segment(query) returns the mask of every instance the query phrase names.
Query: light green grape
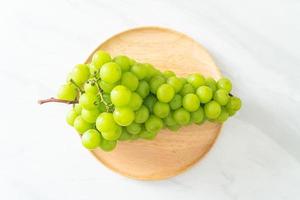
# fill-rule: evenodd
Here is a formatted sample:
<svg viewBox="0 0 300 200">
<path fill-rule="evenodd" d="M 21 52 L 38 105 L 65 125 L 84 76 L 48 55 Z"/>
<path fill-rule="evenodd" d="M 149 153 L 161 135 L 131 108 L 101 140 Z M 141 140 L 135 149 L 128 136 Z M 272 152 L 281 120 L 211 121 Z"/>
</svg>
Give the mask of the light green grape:
<svg viewBox="0 0 300 200">
<path fill-rule="evenodd" d="M 149 111 L 147 107 L 143 105 L 135 112 L 135 122 L 138 123 L 143 123 L 148 119 L 149 115 Z"/>
<path fill-rule="evenodd" d="M 131 99 L 132 93 L 128 88 L 122 85 L 117 85 L 119 86 L 114 87 L 112 91 L 111 92 L 110 96 L 111 100 L 114 105 L 119 107 L 128 105 L 129 104 Z"/>
<path fill-rule="evenodd" d="M 191 113 L 191 122 L 198 124 L 200 124 L 205 120 L 205 116 L 203 108 L 200 106 L 199 109 Z"/>
<path fill-rule="evenodd" d="M 69 84 L 62 85 L 59 90 L 57 96 L 58 99 L 70 101 L 74 101 L 76 99 L 78 92 L 75 86 L 71 85 L 71 83 L 67 83 Z"/>
<path fill-rule="evenodd" d="M 229 79 L 225 78 L 222 78 L 218 80 L 217 85 L 218 89 L 223 89 L 227 91 L 229 93 L 231 91 L 232 87 L 231 81 Z"/>
<path fill-rule="evenodd" d="M 153 95 L 149 95 L 149 97 L 148 95 L 144 101 L 144 104 L 148 109 L 151 113 L 153 111 L 153 107 L 155 103 L 157 100 L 155 96 Z"/>
<path fill-rule="evenodd" d="M 177 94 L 176 94 L 169 104 L 171 109 L 174 110 L 175 110 L 181 107 L 182 105 L 182 99 L 181 95 Z"/>
<path fill-rule="evenodd" d="M 121 76 L 121 69 L 119 65 L 113 62 L 110 62 L 103 65 L 100 70 L 100 78 L 107 83 L 112 84 L 120 80 Z"/>
<path fill-rule="evenodd" d="M 146 76 L 147 78 L 147 74 L 148 72 L 146 67 L 144 67 L 144 65 L 140 63 L 138 63 L 134 64 L 131 68 L 131 71 L 136 75 L 139 80 L 141 80 L 145 78 Z"/>
<path fill-rule="evenodd" d="M 177 124 L 174 118 L 173 119 L 173 114 L 171 113 L 164 119 L 164 123 L 169 127 L 169 126 L 173 126 L 177 125 Z"/>
<path fill-rule="evenodd" d="M 131 108 L 127 107 L 116 107 L 113 113 L 113 117 L 116 123 L 120 125 L 121 126 L 127 126 L 131 124 L 135 118 L 135 114 Z"/>
<path fill-rule="evenodd" d="M 167 83 L 173 87 L 176 93 L 180 91 L 182 89 L 183 85 L 183 84 L 180 78 L 179 78 L 175 76 L 172 76 L 167 79 Z"/>
<path fill-rule="evenodd" d="M 134 91 L 131 96 L 130 102 L 129 102 L 128 106 L 134 111 L 138 110 L 141 106 L 143 102 L 142 98 L 136 93 Z"/>
<path fill-rule="evenodd" d="M 148 83 L 146 81 L 142 80 L 143 81 L 140 81 L 136 90 L 136 94 L 137 93 L 143 98 L 144 98 L 148 96 L 150 92 L 150 87 Z"/>
<path fill-rule="evenodd" d="M 135 134 L 133 135 L 139 134 L 142 129 L 142 128 L 141 124 L 139 124 L 134 122 L 132 123 L 128 126 L 126 126 L 127 131 L 131 134 Z"/>
<path fill-rule="evenodd" d="M 79 99 L 79 103 L 82 107 L 82 108 L 90 110 L 98 108 L 97 107 L 97 96 L 94 94 L 89 93 L 85 93 L 81 95 Z"/>
<path fill-rule="evenodd" d="M 79 134 L 83 134 L 86 131 L 92 127 L 92 125 L 84 120 L 81 116 L 77 116 L 74 121 L 73 126 L 77 131 Z"/>
<path fill-rule="evenodd" d="M 163 121 L 159 118 L 153 115 L 151 115 L 145 123 L 145 127 L 147 131 L 155 133 L 159 131 L 159 130 L 163 128 Z"/>
<path fill-rule="evenodd" d="M 82 109 L 81 116 L 84 120 L 90 123 L 95 123 L 98 116 L 99 116 L 99 112 L 98 109 L 89 110 L 85 109 Z"/>
<path fill-rule="evenodd" d="M 229 117 L 229 114 L 226 109 L 222 109 L 220 114 L 216 119 L 216 121 L 222 123 L 226 121 Z"/>
<path fill-rule="evenodd" d="M 88 149 L 94 149 L 100 146 L 101 140 L 101 136 L 99 132 L 96 130 L 94 129 L 90 129 L 83 133 L 83 134 L 81 138 L 83 146 Z"/>
<path fill-rule="evenodd" d="M 72 72 L 71 77 L 71 78 L 76 84 L 80 86 L 88 80 L 90 75 L 90 70 L 88 65 L 86 64 L 79 64 L 75 66 Z"/>
<path fill-rule="evenodd" d="M 225 89 L 219 89 L 215 92 L 214 96 L 214 100 L 218 102 L 219 104 L 223 106 L 227 104 L 229 100 L 230 97 L 228 93 Z"/>
<path fill-rule="evenodd" d="M 163 72 L 163 76 L 167 79 L 173 76 L 177 76 L 176 75 L 173 71 L 168 70 Z"/>
<path fill-rule="evenodd" d="M 150 81 L 150 91 L 154 94 L 156 94 L 157 91 L 160 86 L 166 82 L 164 77 L 160 75 L 157 75 L 153 77 L 152 78 Z"/>
<path fill-rule="evenodd" d="M 175 125 L 171 126 L 167 126 L 168 129 L 174 132 L 175 132 L 179 130 L 181 126 L 179 125 Z"/>
<path fill-rule="evenodd" d="M 88 81 L 84 84 L 84 90 L 86 93 L 97 94 L 99 91 L 95 82 L 90 80 Z"/>
<path fill-rule="evenodd" d="M 213 96 L 213 92 L 211 88 L 207 86 L 201 86 L 197 89 L 196 93 L 199 98 L 199 99 L 201 103 L 205 103 L 209 102 L 212 98 Z"/>
<path fill-rule="evenodd" d="M 164 102 L 157 101 L 154 105 L 153 109 L 153 113 L 158 117 L 160 118 L 164 118 L 168 116 L 170 112 L 170 108 L 168 104 L 166 103 L 162 103 Z"/>
<path fill-rule="evenodd" d="M 176 110 L 175 110 L 173 114 L 173 117 L 177 124 L 182 125 L 187 125 L 190 121 L 190 113 L 186 110 L 184 108 L 180 108 Z"/>
<path fill-rule="evenodd" d="M 121 135 L 118 139 L 120 141 L 126 141 L 131 139 L 131 134 L 129 134 L 127 130 L 125 129 L 127 128 L 123 128 L 122 130 L 122 134 Z"/>
<path fill-rule="evenodd" d="M 175 94 L 175 91 L 171 85 L 167 84 L 163 84 L 158 88 L 157 93 L 157 97 L 159 101 L 166 103 L 170 102 L 173 98 Z"/>
<path fill-rule="evenodd" d="M 139 136 L 140 136 L 140 138 L 148 140 L 152 140 L 156 137 L 157 133 L 158 132 L 151 132 L 146 130 L 142 130 Z"/>
<path fill-rule="evenodd" d="M 214 93 L 217 89 L 217 82 L 211 77 L 209 77 L 205 79 L 205 85 L 211 88 Z"/>
<path fill-rule="evenodd" d="M 190 93 L 190 94 L 185 95 L 183 98 L 182 104 L 185 109 L 190 112 L 194 112 L 195 111 L 199 108 L 200 104 L 200 101 L 197 95 L 193 94 Z"/>
<path fill-rule="evenodd" d="M 92 65 L 94 65 L 96 70 L 99 70 L 102 66 L 102 65 L 111 61 L 111 57 L 108 53 L 101 50 L 97 50 L 99 51 L 95 52 L 92 58 Z"/>
<path fill-rule="evenodd" d="M 209 103 L 205 104 L 204 108 L 205 114 L 205 116 L 209 119 L 215 119 L 219 116 L 221 112 L 221 108 L 220 104 L 219 104 L 215 101 L 210 101 Z"/>
<path fill-rule="evenodd" d="M 187 81 L 188 82 L 196 89 L 200 86 L 204 85 L 205 83 L 205 78 L 200 74 L 192 74 L 188 76 Z"/>
<path fill-rule="evenodd" d="M 143 65 L 147 70 L 147 74 L 145 78 L 145 80 L 150 81 L 152 77 L 156 74 L 156 70 L 151 64 L 147 63 L 143 63 Z"/>
<path fill-rule="evenodd" d="M 117 56 L 112 60 L 120 66 L 122 71 L 124 72 L 129 70 L 131 65 L 131 61 L 127 56 L 119 55 L 121 56 Z"/>
<path fill-rule="evenodd" d="M 101 133 L 104 132 L 108 132 L 115 131 L 117 129 L 117 125 L 115 121 L 114 120 L 113 115 L 112 113 L 104 112 L 100 114 L 96 120 L 96 127 Z"/>
<path fill-rule="evenodd" d="M 107 131 L 102 131 L 101 133 L 103 138 L 107 140 L 112 141 L 116 140 L 121 136 L 122 132 L 122 127 L 121 127 L 117 125 L 116 125 L 115 129 Z"/>
<path fill-rule="evenodd" d="M 104 92 L 104 93 L 108 93 L 107 94 L 111 92 L 114 87 L 118 85 L 118 82 L 110 84 L 105 82 L 106 81 L 101 80 L 103 81 L 99 81 L 99 84 L 101 88 Z"/>
<path fill-rule="evenodd" d="M 74 106 L 74 110 L 79 116 L 81 114 L 82 108 L 80 104 L 75 104 Z"/>
<path fill-rule="evenodd" d="M 187 84 L 184 84 L 180 92 L 181 95 L 184 96 L 187 94 L 191 93 L 195 93 L 195 89 L 194 88 L 190 83 L 185 83 Z"/>
<path fill-rule="evenodd" d="M 74 122 L 76 118 L 79 114 L 73 109 L 69 111 L 66 117 L 66 119 L 67 123 L 71 126 L 73 126 Z"/>
<path fill-rule="evenodd" d="M 115 150 L 116 144 L 117 146 L 117 141 L 111 141 L 103 139 L 102 138 L 100 145 L 101 149 L 107 152 L 112 151 L 114 148 Z"/>
<path fill-rule="evenodd" d="M 137 88 L 139 84 L 139 81 L 137 77 L 131 72 L 127 72 L 123 73 L 121 80 L 121 84 L 125 86 L 132 91 L 135 91 Z"/>
<path fill-rule="evenodd" d="M 232 96 L 232 98 L 231 96 L 226 106 L 226 108 L 230 110 L 237 111 L 241 108 L 242 103 L 240 99 L 237 97 Z"/>
</svg>

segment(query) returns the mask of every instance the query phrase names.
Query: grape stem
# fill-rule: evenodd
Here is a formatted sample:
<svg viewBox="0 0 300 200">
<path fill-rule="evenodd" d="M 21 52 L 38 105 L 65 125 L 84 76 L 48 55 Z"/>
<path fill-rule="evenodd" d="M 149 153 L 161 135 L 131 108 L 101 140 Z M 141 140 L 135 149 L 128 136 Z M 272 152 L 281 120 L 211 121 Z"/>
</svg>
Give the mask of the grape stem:
<svg viewBox="0 0 300 200">
<path fill-rule="evenodd" d="M 70 104 L 74 104 L 78 103 L 78 100 L 71 101 L 67 100 L 58 99 L 51 97 L 51 98 L 40 100 L 38 100 L 38 103 L 41 104 L 52 102 L 61 103 Z"/>
</svg>

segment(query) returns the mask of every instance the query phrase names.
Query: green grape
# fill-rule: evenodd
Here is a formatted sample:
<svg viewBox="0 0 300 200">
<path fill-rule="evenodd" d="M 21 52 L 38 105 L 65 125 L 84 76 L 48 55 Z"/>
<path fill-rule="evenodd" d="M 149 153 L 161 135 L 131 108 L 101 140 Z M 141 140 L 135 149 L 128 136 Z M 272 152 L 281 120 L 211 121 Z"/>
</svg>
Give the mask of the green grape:
<svg viewBox="0 0 300 200">
<path fill-rule="evenodd" d="M 211 77 L 209 77 L 205 79 L 205 85 L 211 88 L 213 92 L 215 92 L 217 88 L 217 84 L 215 80 Z"/>
<path fill-rule="evenodd" d="M 219 89 L 215 92 L 214 96 L 214 100 L 218 102 L 219 104 L 223 106 L 227 104 L 229 100 L 230 97 L 228 93 L 225 89 Z"/>
<path fill-rule="evenodd" d="M 144 97 L 145 99 L 146 95 L 147 97 L 150 91 L 150 87 L 148 83 L 146 81 L 142 80 L 143 81 L 140 81 L 136 90 L 136 91 L 143 99 Z"/>
<path fill-rule="evenodd" d="M 197 95 L 193 94 L 190 93 L 190 94 L 185 95 L 183 98 L 182 104 L 185 109 L 190 112 L 194 112 L 195 111 L 199 108 L 200 104 L 200 101 Z"/>
<path fill-rule="evenodd" d="M 121 126 L 127 126 L 131 124 L 135 118 L 135 114 L 131 108 L 127 107 L 116 107 L 113 113 L 113 117 L 116 123 L 120 125 Z"/>
<path fill-rule="evenodd" d="M 98 109 L 89 110 L 85 109 L 82 109 L 81 116 L 84 120 L 90 123 L 95 123 L 98 116 L 99 116 L 99 112 Z"/>
<path fill-rule="evenodd" d="M 119 65 L 113 62 L 110 62 L 103 65 L 100 70 L 100 78 L 107 83 L 111 84 L 116 82 L 120 80 L 121 76 L 121 69 Z"/>
<path fill-rule="evenodd" d="M 157 75 L 153 77 L 152 78 L 150 81 L 150 91 L 154 94 L 156 94 L 157 91 L 160 86 L 166 82 L 164 77 L 160 75 Z"/>
<path fill-rule="evenodd" d="M 84 85 L 84 90 L 86 93 L 97 94 L 99 91 L 95 82 L 90 80 L 88 80 Z"/>
<path fill-rule="evenodd" d="M 111 102 L 112 104 L 111 99 L 109 94 L 103 94 L 102 96 L 104 101 L 109 104 L 111 104 Z"/>
<path fill-rule="evenodd" d="M 99 114 L 100 113 L 107 111 L 106 105 L 102 102 L 100 102 L 97 107 L 97 109 L 99 110 Z"/>
<path fill-rule="evenodd" d="M 187 81 L 184 77 L 180 77 L 180 79 L 182 83 L 182 85 L 184 85 L 188 82 Z"/>
<path fill-rule="evenodd" d="M 139 134 L 130 134 L 130 140 L 133 140 L 131 141 L 139 139 L 140 135 L 139 137 Z"/>
<path fill-rule="evenodd" d="M 226 110 L 229 115 L 230 116 L 231 116 L 235 115 L 236 111 L 227 107 L 225 107 Z"/>
<path fill-rule="evenodd" d="M 183 84 L 180 78 L 179 78 L 175 76 L 171 76 L 173 77 L 169 77 L 167 80 L 167 83 L 173 87 L 176 93 L 180 91 L 182 89 L 183 85 Z"/>
<path fill-rule="evenodd" d="M 121 84 L 125 86 L 132 91 L 135 91 L 137 88 L 139 84 L 139 81 L 137 77 L 131 72 L 125 72 L 122 76 L 121 80 Z"/>
<path fill-rule="evenodd" d="M 73 126 L 77 131 L 79 134 L 83 134 L 86 131 L 92 127 L 92 125 L 84 120 L 81 116 L 77 116 L 74 121 Z"/>
<path fill-rule="evenodd" d="M 102 66 L 103 65 L 106 63 L 110 62 L 111 60 L 111 56 L 107 53 L 103 51 L 99 50 L 96 52 L 95 52 L 92 58 L 92 65 L 94 65 L 96 70 L 99 70 Z"/>
<path fill-rule="evenodd" d="M 131 134 L 135 134 L 133 135 L 139 134 L 142 129 L 142 128 L 141 124 L 140 124 L 133 122 L 128 126 L 126 126 L 127 131 Z"/>
<path fill-rule="evenodd" d="M 157 100 L 155 96 L 153 95 L 149 95 L 149 97 L 148 95 L 144 101 L 144 104 L 148 109 L 151 113 L 153 111 L 153 107 L 155 103 Z"/>
<path fill-rule="evenodd" d="M 158 117 L 160 118 L 164 118 L 168 116 L 170 112 L 170 108 L 168 104 L 166 103 L 162 103 L 164 102 L 157 101 L 154 105 L 153 110 L 154 114 Z"/>
<path fill-rule="evenodd" d="M 149 111 L 147 107 L 143 105 L 135 112 L 135 122 L 138 123 L 143 123 L 148 119 L 149 115 Z"/>
<path fill-rule="evenodd" d="M 226 108 L 230 110 L 237 111 L 241 108 L 242 103 L 240 99 L 237 97 L 232 96 L 232 98 L 231 96 L 226 106 Z"/>
<path fill-rule="evenodd" d="M 131 134 L 129 134 L 127 130 L 125 129 L 127 128 L 123 128 L 122 130 L 122 134 L 121 135 L 118 139 L 120 141 L 126 141 L 131 139 Z"/>
<path fill-rule="evenodd" d="M 172 114 L 170 114 L 164 119 L 164 123 L 169 127 L 169 126 L 173 126 L 177 125 L 176 121 L 174 120 L 176 119 L 174 119 Z"/>
<path fill-rule="evenodd" d="M 155 75 L 156 71 L 154 67 L 150 64 L 146 63 L 143 64 L 143 65 L 147 70 L 147 74 L 145 78 L 147 81 L 151 81 L 149 80 Z"/>
<path fill-rule="evenodd" d="M 73 126 L 75 120 L 79 114 L 73 109 L 69 111 L 66 117 L 66 119 L 67 123 L 71 126 Z"/>
<path fill-rule="evenodd" d="M 134 111 L 138 110 L 141 106 L 143 102 L 143 100 L 137 93 L 133 92 L 131 96 L 131 98 L 128 106 Z"/>
<path fill-rule="evenodd" d="M 150 140 L 154 139 L 156 137 L 157 133 L 158 132 L 151 132 L 146 130 L 142 130 L 139 136 L 143 139 Z"/>
<path fill-rule="evenodd" d="M 145 127 L 147 131 L 152 132 L 157 132 L 161 129 L 163 128 L 163 121 L 159 118 L 153 115 L 151 115 L 145 123 Z"/>
<path fill-rule="evenodd" d="M 90 64 L 89 66 L 90 76 L 93 77 L 97 77 L 99 72 L 99 69 L 101 68 L 94 66 L 96 65 Z"/>
<path fill-rule="evenodd" d="M 184 84 L 180 92 L 181 95 L 184 96 L 187 94 L 191 93 L 195 93 L 195 89 L 194 88 L 190 83 L 185 83 L 187 84 Z"/>
<path fill-rule="evenodd" d="M 106 82 L 102 80 L 103 81 L 99 81 L 99 84 L 101 88 L 104 92 L 105 93 L 110 93 L 114 87 L 118 85 L 118 82 L 112 84 L 106 83 Z"/>
<path fill-rule="evenodd" d="M 112 102 L 115 106 L 119 106 L 119 107 L 128 105 L 129 104 L 131 99 L 132 93 L 127 87 L 120 85 L 117 86 L 112 89 L 110 96 Z"/>
<path fill-rule="evenodd" d="M 139 80 L 140 80 L 144 79 L 147 75 L 148 72 L 146 67 L 144 67 L 144 65 L 140 63 L 138 63 L 134 64 L 131 68 L 131 71 L 136 75 Z"/>
<path fill-rule="evenodd" d="M 76 99 L 78 92 L 75 86 L 74 86 L 69 83 L 68 84 L 62 85 L 59 90 L 57 96 L 58 99 L 70 101 L 74 101 Z"/>
<path fill-rule="evenodd" d="M 172 131 L 175 132 L 179 130 L 181 126 L 179 125 L 175 125 L 171 126 L 168 126 L 167 128 Z"/>
<path fill-rule="evenodd" d="M 205 119 L 204 111 L 202 107 L 200 105 L 199 109 L 191 113 L 191 122 L 198 124 L 201 124 Z"/>
<path fill-rule="evenodd" d="M 204 85 L 205 83 L 205 78 L 200 74 L 192 74 L 188 76 L 187 81 L 196 89 L 200 86 Z"/>
<path fill-rule="evenodd" d="M 216 119 L 216 121 L 222 123 L 226 121 L 229 117 L 229 113 L 225 110 L 227 109 L 222 109 L 220 114 Z"/>
<path fill-rule="evenodd" d="M 86 64 L 79 64 L 75 66 L 72 72 L 71 78 L 74 82 L 80 86 L 85 82 L 87 81 L 90 75 L 90 70 L 88 65 Z"/>
<path fill-rule="evenodd" d="M 205 104 L 204 108 L 205 114 L 205 116 L 209 119 L 215 119 L 219 116 L 221 112 L 221 108 L 220 104 L 219 104 L 215 101 L 210 101 L 209 103 Z"/>
<path fill-rule="evenodd" d="M 158 88 L 157 93 L 157 97 L 159 101 L 166 103 L 170 102 L 173 98 L 175 94 L 175 92 L 172 86 L 168 84 L 163 84 Z"/>
<path fill-rule="evenodd" d="M 131 63 L 130 59 L 126 56 L 120 55 L 121 56 L 117 56 L 112 60 L 120 66 L 122 71 L 125 72 L 123 71 L 128 71 L 130 69 Z"/>
<path fill-rule="evenodd" d="M 171 109 L 174 110 L 175 110 L 181 107 L 182 105 L 182 99 L 181 95 L 177 94 L 176 94 L 169 104 Z"/>
<path fill-rule="evenodd" d="M 100 146 L 101 140 L 101 136 L 99 132 L 96 130 L 94 129 L 90 129 L 83 133 L 83 134 L 81 138 L 83 146 L 88 149 L 94 149 Z"/>
<path fill-rule="evenodd" d="M 205 103 L 209 102 L 212 98 L 213 94 L 213 92 L 211 88 L 207 86 L 201 86 L 197 89 L 196 93 L 198 96 L 201 103 Z"/>
<path fill-rule="evenodd" d="M 111 141 L 103 139 L 102 138 L 100 145 L 101 149 L 108 152 L 113 150 L 116 146 L 117 145 L 117 141 Z"/>
<path fill-rule="evenodd" d="M 75 112 L 79 115 L 81 114 L 82 108 L 80 104 L 75 104 L 74 107 Z"/>
<path fill-rule="evenodd" d="M 96 120 L 96 128 L 101 132 L 108 132 L 115 131 L 117 129 L 117 125 L 115 121 L 114 120 L 113 115 L 112 113 L 104 112 L 100 114 Z"/>
<path fill-rule="evenodd" d="M 177 124 L 182 125 L 187 125 L 190 121 L 190 113 L 183 108 L 178 108 L 180 109 L 175 110 L 173 114 L 173 117 Z"/>
<path fill-rule="evenodd" d="M 223 89 L 227 91 L 229 93 L 231 91 L 232 87 L 231 81 L 229 79 L 225 78 L 222 78 L 218 80 L 217 85 L 218 89 Z"/>
<path fill-rule="evenodd" d="M 166 70 L 168 71 L 164 71 L 163 74 L 163 76 L 167 79 L 173 76 L 177 76 L 176 75 L 173 71 Z"/>
<path fill-rule="evenodd" d="M 117 140 L 121 135 L 122 133 L 122 127 L 121 127 L 117 125 L 116 125 L 115 129 L 108 131 L 101 132 L 102 135 L 104 139 L 111 141 Z"/>
<path fill-rule="evenodd" d="M 97 107 L 97 96 L 94 94 L 89 93 L 85 93 L 81 95 L 79 99 L 79 103 L 82 107 L 82 108 L 90 110 L 98 108 Z"/>
</svg>

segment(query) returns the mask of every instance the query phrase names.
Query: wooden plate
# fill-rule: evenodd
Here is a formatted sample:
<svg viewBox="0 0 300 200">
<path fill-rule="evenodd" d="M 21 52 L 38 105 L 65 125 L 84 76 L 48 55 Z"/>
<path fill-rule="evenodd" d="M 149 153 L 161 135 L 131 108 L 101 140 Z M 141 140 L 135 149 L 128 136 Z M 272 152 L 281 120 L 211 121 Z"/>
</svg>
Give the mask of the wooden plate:
<svg viewBox="0 0 300 200">
<path fill-rule="evenodd" d="M 111 152 L 105 152 L 99 149 L 91 151 L 93 155 L 106 166 L 116 172 L 131 178 L 145 180 L 150 180 L 165 179 L 176 175 L 184 171 L 202 158 L 207 153 L 214 143 L 221 129 L 221 125 L 207 122 L 201 126 L 191 125 L 181 129 L 176 133 L 165 130 L 161 131 L 153 141 L 140 140 L 124 142 L 119 142 L 115 150 Z M 204 48 L 191 38 L 181 33 L 169 29 L 154 27 L 143 27 L 129 30 L 116 35 L 106 41 L 95 50 L 101 49 L 109 52 L 113 56 L 122 54 L 133 58 L 141 62 L 147 62 L 162 70 L 172 70 L 178 75 L 184 76 L 194 72 L 200 72 L 204 75 L 213 77 L 218 79 L 221 75 L 213 60 Z M 91 55 L 86 62 L 90 62 L 92 55 Z"/>
</svg>

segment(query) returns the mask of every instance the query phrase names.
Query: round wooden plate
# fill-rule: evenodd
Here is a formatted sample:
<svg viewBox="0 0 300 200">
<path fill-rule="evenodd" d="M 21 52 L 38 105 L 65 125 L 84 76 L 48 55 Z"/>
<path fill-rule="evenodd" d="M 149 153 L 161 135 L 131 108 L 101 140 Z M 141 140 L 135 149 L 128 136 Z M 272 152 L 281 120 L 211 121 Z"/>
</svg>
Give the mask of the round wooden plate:
<svg viewBox="0 0 300 200">
<path fill-rule="evenodd" d="M 197 162 L 207 153 L 214 143 L 221 129 L 221 124 L 207 122 L 202 125 L 192 125 L 185 127 L 174 133 L 168 130 L 161 131 L 154 140 L 150 141 L 142 140 L 123 142 L 119 142 L 115 150 L 111 152 L 105 152 L 100 149 L 94 150 L 91 152 L 96 158 L 109 168 L 118 173 L 131 178 L 145 180 L 152 180 L 165 179 L 176 175 L 182 172 Z M 177 75 L 184 76 L 195 72 L 199 72 L 206 76 L 210 76 L 216 79 L 220 78 L 221 75 L 213 60 L 204 48 L 191 38 L 181 33 L 169 29 L 154 27 L 142 27 L 129 30 L 116 35 L 106 41 L 95 50 L 101 49 L 108 52 L 113 56 L 124 54 L 137 60 L 137 61 L 150 63 L 161 70 L 173 70 Z M 92 53 L 86 62 L 91 62 Z"/>
</svg>

